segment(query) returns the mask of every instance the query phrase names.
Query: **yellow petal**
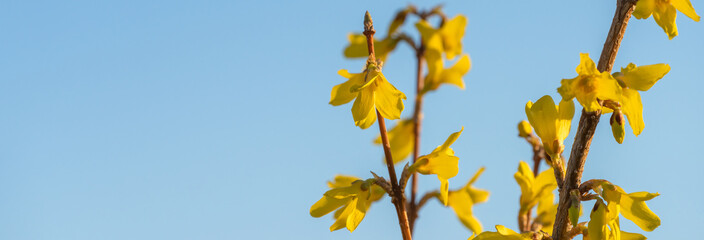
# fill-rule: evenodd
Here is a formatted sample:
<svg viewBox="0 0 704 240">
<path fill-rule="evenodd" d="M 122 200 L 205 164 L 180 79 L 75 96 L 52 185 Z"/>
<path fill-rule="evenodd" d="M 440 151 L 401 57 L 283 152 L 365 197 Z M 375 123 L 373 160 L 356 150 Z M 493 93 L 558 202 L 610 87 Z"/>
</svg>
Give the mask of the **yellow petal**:
<svg viewBox="0 0 704 240">
<path fill-rule="evenodd" d="M 344 198 L 340 199 L 324 196 L 312 206 L 310 210 L 310 215 L 313 217 L 318 218 L 328 214 L 334 210 L 338 209 L 346 203 L 350 201 L 350 198 Z"/>
<path fill-rule="evenodd" d="M 445 178 L 441 178 L 439 175 L 438 178 L 441 184 L 440 190 L 441 196 L 441 200 L 445 206 L 447 206 L 447 202 L 449 189 L 449 183 L 447 179 Z"/>
<path fill-rule="evenodd" d="M 655 8 L 653 12 L 653 17 L 656 22 L 667 34 L 670 40 L 679 34 L 678 33 L 677 28 L 675 20 L 676 20 L 676 11 L 675 7 L 670 4 L 665 3 L 661 3 L 656 0 Z"/>
<path fill-rule="evenodd" d="M 588 223 L 588 234 L 590 240 L 597 240 L 606 239 L 608 229 L 606 225 L 607 225 L 606 214 L 606 207 L 600 199 L 599 199 L 595 205 L 590 215 L 590 220 Z"/>
<path fill-rule="evenodd" d="M 530 123 L 534 128 L 536 133 L 541 139 L 547 152 L 552 156 L 559 153 L 559 151 L 553 143 L 558 140 L 558 126 L 560 127 L 565 123 L 557 121 L 560 117 L 560 116 L 553 100 L 549 95 L 545 95 L 533 104 L 530 100 L 525 106 L 526 115 Z M 565 105 L 565 116 L 569 112 L 569 108 L 566 103 Z"/>
<path fill-rule="evenodd" d="M 336 175 L 333 180 L 332 182 L 328 181 L 328 187 L 331 188 L 349 187 L 354 181 L 361 180 L 358 178 L 353 176 L 341 175 Z"/>
<path fill-rule="evenodd" d="M 606 100 L 619 101 L 621 94 L 621 88 L 617 81 L 611 74 L 605 72 L 600 74 L 598 81 L 597 88 L 597 92 L 596 97 L 601 100 Z M 602 107 L 597 103 L 596 103 L 598 107 L 592 111 L 595 111 Z"/>
<path fill-rule="evenodd" d="M 375 104 L 380 113 L 384 118 L 393 120 L 394 119 L 399 119 L 402 112 L 404 108 L 403 101 L 406 97 L 402 92 L 398 90 L 386 80 L 386 79 L 380 71 L 376 80 L 375 80 L 378 85 L 375 92 Z"/>
<path fill-rule="evenodd" d="M 648 239 L 644 236 L 640 234 L 621 231 L 621 240 L 645 240 Z"/>
<path fill-rule="evenodd" d="M 355 204 L 355 206 L 348 217 L 346 222 L 346 226 L 349 231 L 353 232 L 365 216 L 367 211 L 369 208 L 371 203 L 370 198 L 370 191 L 363 191 L 355 200 L 356 202 L 353 201 L 350 205 Z"/>
<path fill-rule="evenodd" d="M 518 235 L 518 233 L 502 225 L 496 225 L 495 227 L 498 233 L 504 235 Z"/>
<path fill-rule="evenodd" d="M 624 81 L 624 82 L 627 87 L 632 89 L 642 91 L 646 91 L 650 89 L 655 83 L 666 75 L 670 70 L 670 65 L 662 63 L 660 64 L 647 65 L 638 67 L 637 68 L 635 64 L 631 63 L 625 68 L 622 68 L 621 71 L 623 75 L 619 78 Z"/>
<path fill-rule="evenodd" d="M 352 200 L 351 202 L 344 207 L 337 211 L 336 210 L 335 216 L 336 220 L 330 227 L 330 231 L 335 231 L 346 227 L 347 225 L 347 221 L 348 217 L 353 210 L 356 206 Z"/>
<path fill-rule="evenodd" d="M 652 231 L 660 225 L 661 221 L 658 216 L 653 213 L 646 204 L 645 201 L 651 199 L 659 194 L 652 194 L 644 192 L 639 192 L 637 193 L 633 193 L 626 195 L 622 195 L 620 203 L 621 209 L 621 214 L 626 218 L 632 221 L 642 229 L 645 231 Z"/>
<path fill-rule="evenodd" d="M 452 133 L 446 140 L 439 148 L 440 149 L 447 149 L 458 139 L 462 132 L 463 132 L 464 128 L 462 127 L 460 131 Z"/>
<path fill-rule="evenodd" d="M 410 155 L 413 150 L 414 138 L 413 132 L 414 122 L 412 119 L 405 119 L 398 122 L 393 128 L 388 131 L 389 142 L 391 147 L 392 158 L 393 158 L 395 164 L 402 162 Z M 381 138 L 379 135 L 373 142 L 377 144 L 381 144 Z"/>
<path fill-rule="evenodd" d="M 457 56 L 461 54 L 462 50 L 462 46 L 461 41 L 465 33 L 465 29 L 467 24 L 467 18 L 462 15 L 457 15 L 457 16 L 444 23 L 440 31 L 444 51 L 446 54 L 447 59 L 453 59 Z"/>
<path fill-rule="evenodd" d="M 657 0 L 640 0 L 636 3 L 636 7 L 632 14 L 632 15 L 638 19 L 647 19 L 653 12 L 653 10 L 655 6 L 655 1 Z"/>
<path fill-rule="evenodd" d="M 443 154 L 438 154 L 437 156 L 433 156 L 430 158 L 428 158 L 428 163 L 418 168 L 418 172 L 426 175 L 431 174 L 435 174 L 441 178 L 448 179 L 453 177 L 457 174 L 459 169 L 458 164 L 459 158 L 454 156 Z"/>
<path fill-rule="evenodd" d="M 557 132 L 556 131 L 557 138 L 561 143 L 566 139 L 569 134 L 571 126 L 571 122 L 574 116 L 575 109 L 573 101 L 566 101 L 562 100 L 559 104 L 558 109 Z"/>
<path fill-rule="evenodd" d="M 455 64 L 455 65 L 448 69 L 444 69 L 441 73 L 439 79 L 439 84 L 445 83 L 455 85 L 461 89 L 465 89 L 465 84 L 462 78 L 469 70 L 471 66 L 470 60 L 468 55 L 463 55 Z"/>
<path fill-rule="evenodd" d="M 697 22 L 700 20 L 700 16 L 698 16 L 693 7 L 690 1 L 691 0 L 670 0 L 670 3 L 678 10 L 690 18 Z"/>
<path fill-rule="evenodd" d="M 351 91 L 351 87 L 359 85 L 363 83 L 363 74 L 350 74 L 347 70 L 341 69 L 343 70 L 338 71 L 338 74 L 348 79 L 348 81 L 338 85 L 334 86 L 331 92 L 331 99 L 329 103 L 332 105 L 337 106 L 348 103 L 357 97 L 357 93 Z"/>
<path fill-rule="evenodd" d="M 627 117 L 629 124 L 633 131 L 634 135 L 638 136 L 644 128 L 644 123 L 642 114 L 643 110 L 640 94 L 635 90 L 627 89 L 623 89 L 622 94 L 622 99 L 621 103 L 623 112 Z"/>
<path fill-rule="evenodd" d="M 600 74 L 600 73 L 597 69 L 595 64 L 593 60 L 590 58 L 588 53 L 580 53 L 580 64 L 577 66 L 576 71 L 579 75 L 589 75 Z"/>
<path fill-rule="evenodd" d="M 365 129 L 372 125 L 376 119 L 374 104 L 374 93 L 373 89 L 366 88 L 359 92 L 357 97 L 352 107 L 352 113 L 355 125 L 361 127 L 359 128 Z"/>
<path fill-rule="evenodd" d="M 480 222 L 473 216 L 472 211 L 472 206 L 474 203 L 472 199 L 463 189 L 459 191 L 453 191 L 449 192 L 448 199 L 448 204 L 453 210 L 463 225 L 475 233 L 479 233 L 483 230 Z"/>
</svg>

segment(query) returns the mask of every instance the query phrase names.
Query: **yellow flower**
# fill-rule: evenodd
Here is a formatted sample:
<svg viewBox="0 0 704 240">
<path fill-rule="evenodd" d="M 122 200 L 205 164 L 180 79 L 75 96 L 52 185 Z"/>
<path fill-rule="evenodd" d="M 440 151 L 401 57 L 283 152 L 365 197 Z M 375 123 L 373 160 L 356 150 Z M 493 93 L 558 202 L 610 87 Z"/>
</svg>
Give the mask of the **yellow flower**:
<svg viewBox="0 0 704 240">
<path fill-rule="evenodd" d="M 438 29 L 432 28 L 428 22 L 424 20 L 419 21 L 416 25 L 424 41 L 429 48 L 440 48 L 446 55 L 446 59 L 453 59 L 462 53 L 462 45 L 461 41 L 464 36 L 467 23 L 467 18 L 462 15 L 458 15 L 447 21 Z"/>
<path fill-rule="evenodd" d="M 464 54 L 452 67 L 445 69 L 442 54 L 444 52 L 447 59 L 453 59 L 462 53 L 461 41 L 466 23 L 466 17 L 459 15 L 444 24 L 440 29 L 435 29 L 426 21 L 422 20 L 417 23 L 416 26 L 425 44 L 424 56 L 428 67 L 428 73 L 426 77 L 423 92 L 437 89 L 441 84 L 445 83 L 455 85 L 461 89 L 465 89 L 465 85 L 462 76 L 466 74 L 472 66 L 468 55 Z"/>
<path fill-rule="evenodd" d="M 337 73 L 349 80 L 332 88 L 330 104 L 336 106 L 345 104 L 355 99 L 352 109 L 352 114 L 356 125 L 363 129 L 367 128 L 375 122 L 377 117 L 375 110 L 378 110 L 382 117 L 389 119 L 399 119 L 404 106 L 402 100 L 406 99 L 405 95 L 390 84 L 377 67 L 370 64 L 369 68 L 364 72 L 355 74 L 351 74 L 346 70 L 341 70 Z M 365 74 L 368 79 L 365 83 Z"/>
<path fill-rule="evenodd" d="M 396 164 L 401 162 L 409 156 L 413 150 L 414 138 L 413 127 L 414 129 L 414 123 L 413 119 L 405 119 L 398 122 L 392 129 L 388 131 L 388 136 L 391 149 L 391 152 L 394 163 Z M 375 144 L 381 144 L 381 138 L 379 135 L 374 141 Z"/>
<path fill-rule="evenodd" d="M 530 100 L 526 105 L 525 109 L 527 117 L 530 123 L 534 128 L 536 133 L 540 138 L 546 152 L 552 159 L 556 160 L 560 158 L 560 154 L 564 149 L 563 141 L 569 134 L 571 123 L 574 113 L 574 105 L 572 101 L 561 100 L 559 107 L 555 105 L 553 100 L 549 95 L 545 95 L 533 104 Z"/>
<path fill-rule="evenodd" d="M 385 193 L 383 189 L 376 185 L 372 184 L 372 179 L 363 181 L 355 177 L 338 175 L 333 182 L 328 182 L 328 186 L 333 189 L 326 192 L 323 197 L 312 206 L 310 210 L 310 215 L 317 218 L 321 217 L 335 210 L 334 217 L 336 220 L 330 228 L 332 232 L 346 227 L 350 232 L 354 231 L 359 224 L 363 219 L 372 202 L 379 200 Z"/>
<path fill-rule="evenodd" d="M 520 213 L 524 214 L 534 207 L 542 199 L 549 197 L 550 201 L 549 201 L 552 206 L 553 192 L 557 187 L 557 183 L 552 169 L 545 170 L 536 177 L 526 162 L 520 161 L 518 170 L 514 175 L 514 177 L 521 189 L 520 206 Z M 549 208 L 542 208 L 547 211 Z M 543 203 L 547 203 L 545 200 Z M 540 212 L 538 212 L 539 216 Z"/>
<path fill-rule="evenodd" d="M 369 54 L 366 40 L 366 36 L 362 34 L 348 34 L 349 45 L 344 49 L 344 56 L 348 58 L 366 58 Z M 400 40 L 388 37 L 383 39 L 374 41 L 375 57 L 379 59 L 383 60 L 387 57 L 390 52 L 394 50 L 399 41 Z"/>
<path fill-rule="evenodd" d="M 620 230 L 619 214 L 630 220 L 645 231 L 652 231 L 659 226 L 661 222 L 658 216 L 653 213 L 648 207 L 645 202 L 659 196 L 659 193 L 637 192 L 628 194 L 620 187 L 605 180 L 589 180 L 596 182 L 591 185 L 593 190 L 602 198 L 597 198 L 597 202 L 594 207 L 590 216 L 590 220 L 588 224 L 588 228 L 590 239 L 645 239 L 645 237 L 639 234 L 625 232 Z M 603 201 L 607 202 L 606 206 Z"/>
<path fill-rule="evenodd" d="M 648 65 L 637 67 L 635 64 L 631 63 L 625 68 L 621 68 L 621 72 L 614 73 L 613 75 L 623 86 L 620 102 L 622 111 L 626 116 L 635 136 L 638 136 L 644 128 L 644 123 L 642 114 L 643 108 L 640 95 L 638 91 L 648 91 L 656 82 L 662 78 L 669 72 L 670 68 L 669 64 L 658 64 Z"/>
<path fill-rule="evenodd" d="M 489 192 L 485 190 L 475 188 L 472 185 L 478 178 L 484 170 L 482 166 L 468 182 L 466 185 L 459 189 L 450 191 L 448 196 L 447 205 L 452 208 L 463 225 L 475 233 L 482 233 L 482 225 L 473 215 L 472 206 L 475 204 L 485 202 L 488 200 Z"/>
<path fill-rule="evenodd" d="M 440 194 L 441 192 L 441 199 L 444 205 L 447 205 L 449 187 L 449 183 L 448 179 L 456 176 L 459 170 L 458 165 L 459 158 L 454 155 L 454 151 L 450 147 L 457 139 L 463 130 L 463 127 L 461 130 L 450 135 L 444 143 L 433 150 L 430 154 L 419 157 L 413 165 L 409 168 L 411 171 L 415 171 L 425 175 L 436 174 L 441 183 Z"/>
<path fill-rule="evenodd" d="M 675 22 L 677 13 L 676 10 L 678 10 L 693 20 L 698 22 L 700 19 L 689 0 L 639 0 L 636 5 L 636 7 L 632 15 L 638 19 L 647 19 L 652 15 L 657 24 L 663 29 L 668 36 L 670 40 L 678 35 L 677 27 Z"/>
<path fill-rule="evenodd" d="M 578 76 L 572 79 L 562 79 L 561 86 L 558 90 L 564 100 L 569 101 L 576 97 L 577 99 L 587 112 L 593 112 L 602 108 L 597 99 L 604 100 L 609 100 L 618 101 L 620 94 L 620 87 L 615 79 L 607 72 L 600 73 L 587 53 L 580 53 L 580 63 L 576 69 Z"/>
<path fill-rule="evenodd" d="M 533 237 L 534 233 L 530 232 L 520 234 L 510 229 L 509 229 L 502 225 L 496 225 L 495 227 L 497 231 L 495 232 L 483 232 L 479 235 L 470 237 L 468 240 L 530 240 L 534 239 Z M 542 239 L 541 237 L 537 239 Z"/>
</svg>

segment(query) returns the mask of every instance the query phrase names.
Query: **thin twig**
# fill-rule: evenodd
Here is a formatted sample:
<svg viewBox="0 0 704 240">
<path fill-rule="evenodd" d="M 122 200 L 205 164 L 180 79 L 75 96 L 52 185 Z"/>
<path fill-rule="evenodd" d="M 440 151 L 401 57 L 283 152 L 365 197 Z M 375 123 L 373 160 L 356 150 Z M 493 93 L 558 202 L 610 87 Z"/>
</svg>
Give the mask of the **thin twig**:
<svg viewBox="0 0 704 240">
<path fill-rule="evenodd" d="M 423 116 L 422 112 L 423 96 L 422 92 L 424 85 L 422 74 L 423 68 L 422 68 L 424 60 L 425 44 L 421 38 L 415 48 L 416 58 L 416 92 L 413 119 L 414 124 L 413 129 L 414 144 L 413 147 L 413 157 L 412 161 L 414 164 L 416 160 L 420 155 L 420 143 L 421 129 Z M 416 203 L 418 184 L 418 173 L 414 173 L 412 177 L 411 190 L 411 197 L 409 205 L 410 211 L 409 221 L 410 223 L 411 233 L 415 228 L 415 223 L 418 216 L 420 207 Z M 422 20 L 428 16 L 421 16 Z"/>
<path fill-rule="evenodd" d="M 405 203 L 405 197 L 403 191 L 400 187 L 397 178 L 391 153 L 390 149 L 390 145 L 387 133 L 384 119 L 381 115 L 378 110 L 376 111 L 380 133 L 387 166 L 391 183 L 392 191 L 392 201 L 396 208 L 402 235 L 404 240 L 411 240 L 412 238 L 407 215 Z M 364 34 L 366 37 L 369 54 L 369 58 L 368 62 L 376 62 L 374 48 L 374 43 L 373 38 L 375 31 L 373 27 L 373 23 L 369 12 L 366 12 L 364 22 Z"/>
<path fill-rule="evenodd" d="M 572 148 L 564 182 L 560 191 L 560 197 L 555 224 L 553 230 L 553 239 L 558 240 L 567 239 L 566 232 L 569 224 L 568 211 L 570 204 L 569 192 L 573 189 L 579 188 L 581 177 L 592 139 L 601 114 L 601 111 L 589 112 L 582 110 L 578 128 Z M 617 0 L 617 6 L 614 17 L 597 65 L 597 69 L 601 72 L 611 72 L 621 41 L 623 38 L 628 22 L 635 7 L 637 0 Z"/>
</svg>

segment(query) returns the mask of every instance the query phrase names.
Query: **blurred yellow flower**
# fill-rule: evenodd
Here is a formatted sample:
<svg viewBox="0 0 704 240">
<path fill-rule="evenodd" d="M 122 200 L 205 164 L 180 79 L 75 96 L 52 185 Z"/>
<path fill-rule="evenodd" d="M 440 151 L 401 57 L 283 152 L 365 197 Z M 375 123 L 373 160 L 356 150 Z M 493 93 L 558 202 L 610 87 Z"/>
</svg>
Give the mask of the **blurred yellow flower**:
<svg viewBox="0 0 704 240">
<path fill-rule="evenodd" d="M 344 50 L 344 56 L 348 58 L 365 58 L 369 56 L 368 48 L 366 40 L 366 36 L 362 34 L 349 34 L 348 37 L 349 44 Z M 375 57 L 382 60 L 386 59 L 389 53 L 394 50 L 399 41 L 400 40 L 388 37 L 380 40 L 374 40 Z"/>
<path fill-rule="evenodd" d="M 400 120 L 392 129 L 388 131 L 389 142 L 390 144 L 392 157 L 395 164 L 402 162 L 410 155 L 413 150 L 414 138 L 415 138 L 413 132 L 414 123 L 413 119 L 407 119 L 403 120 Z M 381 138 L 379 135 L 374 141 L 375 144 L 382 144 Z"/>
<path fill-rule="evenodd" d="M 424 56 L 428 67 L 428 72 L 425 81 L 423 92 L 437 89 L 443 83 L 455 85 L 461 89 L 465 89 L 465 85 L 462 76 L 466 74 L 472 66 L 468 55 L 462 53 L 462 47 L 461 42 L 467 22 L 466 17 L 459 15 L 448 21 L 439 29 L 435 29 L 426 21 L 422 20 L 416 23 L 416 27 L 420 33 L 421 37 L 425 44 Z M 447 59 L 453 59 L 457 56 L 462 55 L 460 59 L 452 67 L 445 69 L 442 54 L 444 52 Z"/>
<path fill-rule="evenodd" d="M 463 225 L 469 229 L 474 233 L 482 233 L 482 226 L 476 217 L 473 216 L 472 208 L 474 204 L 485 202 L 488 200 L 489 192 L 485 190 L 473 187 L 472 185 L 478 178 L 481 175 L 485 168 L 481 167 L 468 182 L 466 185 L 459 189 L 450 191 L 448 196 L 447 205 L 452 208 Z"/>
</svg>

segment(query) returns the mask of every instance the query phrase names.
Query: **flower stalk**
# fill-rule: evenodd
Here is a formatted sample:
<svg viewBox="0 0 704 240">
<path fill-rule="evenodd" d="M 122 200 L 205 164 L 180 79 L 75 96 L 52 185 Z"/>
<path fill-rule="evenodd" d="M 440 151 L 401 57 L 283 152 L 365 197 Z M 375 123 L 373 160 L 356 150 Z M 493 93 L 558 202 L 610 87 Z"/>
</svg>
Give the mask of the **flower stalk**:
<svg viewBox="0 0 704 240">
<path fill-rule="evenodd" d="M 583 110 L 580 119 L 579 125 L 571 151 L 566 173 L 564 181 L 560 187 L 559 201 L 552 238 L 556 240 L 569 239 L 568 229 L 569 225 L 568 211 L 570 206 L 570 191 L 574 189 L 579 189 L 583 170 L 593 137 L 601 115 L 601 111 L 587 112 Z M 617 0 L 617 6 L 612 23 L 603 48 L 596 68 L 601 72 L 611 72 L 615 59 L 626 29 L 629 20 L 638 0 Z"/>
<path fill-rule="evenodd" d="M 388 135 L 387 133 L 384 119 L 378 110 L 376 110 L 379 128 L 388 171 L 391 184 L 391 193 L 392 201 L 395 206 L 397 213 L 403 239 L 408 240 L 412 239 L 406 208 L 406 202 L 404 194 L 404 190 L 400 188 L 393 162 Z M 366 37 L 369 54 L 368 62 L 375 63 L 376 61 L 374 49 L 374 41 L 373 37 L 375 33 L 371 17 L 368 11 L 366 11 L 364 19 L 364 31 L 363 33 Z"/>
</svg>

